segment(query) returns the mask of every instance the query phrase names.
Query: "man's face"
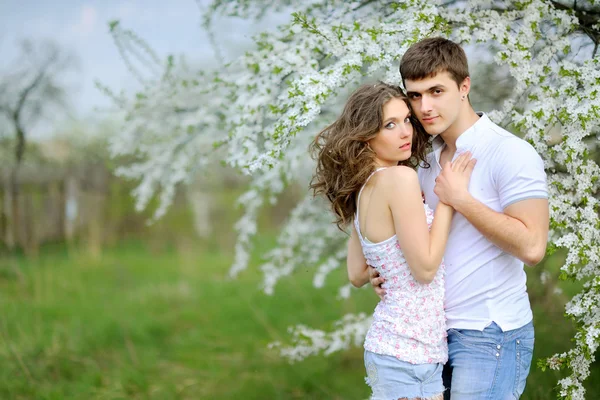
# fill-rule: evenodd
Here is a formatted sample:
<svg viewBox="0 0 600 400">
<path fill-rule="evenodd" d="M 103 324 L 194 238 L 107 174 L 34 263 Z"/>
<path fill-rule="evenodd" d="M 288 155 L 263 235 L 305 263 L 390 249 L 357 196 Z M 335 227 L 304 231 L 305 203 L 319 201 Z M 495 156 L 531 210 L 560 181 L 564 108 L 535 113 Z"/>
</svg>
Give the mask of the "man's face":
<svg viewBox="0 0 600 400">
<path fill-rule="evenodd" d="M 458 118 L 462 102 L 461 98 L 465 94 L 464 81 L 461 85 L 463 88 L 462 92 L 448 72 L 444 71 L 437 74 L 433 77 L 420 80 L 406 80 L 405 83 L 407 93 L 413 112 L 417 117 L 429 135 L 437 135 L 445 132 L 455 123 Z"/>
</svg>

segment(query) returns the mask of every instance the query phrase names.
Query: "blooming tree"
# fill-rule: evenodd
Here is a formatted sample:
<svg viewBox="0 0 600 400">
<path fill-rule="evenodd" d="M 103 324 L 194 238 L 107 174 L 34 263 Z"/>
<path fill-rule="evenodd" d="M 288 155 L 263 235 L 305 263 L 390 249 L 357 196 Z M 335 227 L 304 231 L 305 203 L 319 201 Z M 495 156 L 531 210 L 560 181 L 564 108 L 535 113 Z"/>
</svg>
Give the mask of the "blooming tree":
<svg viewBox="0 0 600 400">
<path fill-rule="evenodd" d="M 490 119 L 524 135 L 544 159 L 549 182 L 551 226 L 549 253 L 561 247 L 568 255 L 561 269 L 561 278 L 585 282 L 582 291 L 567 304 L 566 313 L 579 327 L 571 350 L 545 360 L 543 367 L 568 370 L 568 376 L 558 383 L 561 398 L 584 399 L 583 385 L 600 341 L 600 227 L 598 194 L 600 170 L 593 157 L 600 127 L 600 3 L 596 0 L 574 3 L 542 0 L 504 1 L 357 1 L 329 0 L 299 1 L 247 0 L 213 1 L 205 20 L 208 27 L 214 15 L 258 18 L 267 10 L 279 7 L 294 9 L 290 22 L 255 37 L 256 48 L 216 71 L 197 71 L 171 59 L 164 64 L 143 41 L 114 21 L 110 29 L 125 61 L 144 87 L 134 98 L 112 94 L 126 113 L 123 134 L 113 140 L 113 153 L 134 155 L 134 162 L 120 170 L 124 175 L 141 180 L 135 193 L 139 209 L 145 207 L 154 195 L 161 197 L 155 216 L 160 217 L 171 203 L 176 185 L 189 181 L 198 169 L 218 159 L 251 176 L 251 185 L 238 201 L 246 211 L 236 226 L 238 236 L 231 276 L 247 267 L 258 209 L 273 202 L 289 183 L 307 184 L 315 167 L 306 150 L 315 133 L 333 119 L 332 113 L 351 89 L 370 76 L 399 85 L 398 63 L 405 50 L 419 39 L 430 36 L 443 36 L 466 45 L 483 45 L 493 50 L 494 63 L 509 69 L 515 83 L 513 92 L 500 109 L 489 112 Z M 331 223 L 324 202 L 307 194 L 292 211 L 274 249 L 267 254 L 263 266 L 265 292 L 272 293 L 277 281 L 301 266 L 316 265 L 314 286 L 321 287 L 328 273 L 344 264 L 346 236 Z M 322 352 L 329 353 L 360 343 L 371 320 L 366 315 L 346 315 L 331 333 L 300 326 L 292 330 L 296 345 L 288 347 L 279 346 L 283 354 L 294 360 Z M 343 298 L 351 293 L 348 285 L 339 290 Z M 560 129 L 560 139 L 550 137 L 549 131 Z M 135 62 L 149 72 L 144 76 Z"/>
</svg>

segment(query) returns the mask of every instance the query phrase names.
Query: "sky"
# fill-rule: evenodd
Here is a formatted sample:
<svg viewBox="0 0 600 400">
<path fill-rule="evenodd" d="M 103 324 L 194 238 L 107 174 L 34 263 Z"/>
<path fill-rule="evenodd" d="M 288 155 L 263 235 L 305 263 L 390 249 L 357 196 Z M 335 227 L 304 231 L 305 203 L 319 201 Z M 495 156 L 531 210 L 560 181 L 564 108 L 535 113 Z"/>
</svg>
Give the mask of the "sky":
<svg viewBox="0 0 600 400">
<path fill-rule="evenodd" d="M 210 67 L 217 64 L 214 51 L 201 24 L 203 12 L 201 8 L 208 4 L 210 0 L 200 0 L 200 5 L 194 0 L 90 0 L 86 1 L 64 0 L 51 1 L 43 0 L 0 0 L 0 72 L 10 67 L 18 55 L 18 41 L 24 39 L 40 40 L 51 39 L 64 49 L 73 53 L 78 62 L 77 68 L 68 74 L 68 78 L 73 116 L 79 119 L 90 117 L 112 105 L 109 99 L 93 85 L 96 80 L 118 92 L 123 89 L 129 92 L 136 90 L 135 82 L 121 58 L 109 32 L 108 22 L 117 19 L 125 29 L 130 29 L 143 38 L 162 59 L 171 54 L 184 54 L 191 64 Z M 260 23 L 246 21 L 235 18 L 223 18 L 215 23 L 214 34 L 225 59 L 231 60 L 252 46 L 251 36 L 265 28 L 285 21 L 289 13 L 270 16 Z M 49 131 L 47 127 L 38 129 L 38 134 Z"/>
</svg>

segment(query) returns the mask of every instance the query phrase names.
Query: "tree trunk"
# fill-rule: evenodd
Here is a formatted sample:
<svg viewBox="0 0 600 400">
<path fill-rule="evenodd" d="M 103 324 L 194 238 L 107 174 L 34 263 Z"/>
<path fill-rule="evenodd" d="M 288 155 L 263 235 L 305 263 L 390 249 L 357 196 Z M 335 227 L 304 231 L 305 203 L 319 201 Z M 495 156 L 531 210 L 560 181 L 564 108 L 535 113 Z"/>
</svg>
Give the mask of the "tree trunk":
<svg viewBox="0 0 600 400">
<path fill-rule="evenodd" d="M 39 251 L 39 228 L 35 223 L 44 221 L 40 218 L 39 219 L 41 213 L 36 212 L 36 206 L 34 200 L 34 194 L 30 190 L 27 196 L 24 191 L 22 197 L 22 203 L 20 207 L 22 225 L 21 230 L 23 237 L 22 245 L 26 256 L 30 258 L 37 258 Z"/>
<path fill-rule="evenodd" d="M 16 164 L 11 174 L 9 186 L 11 195 L 11 207 L 9 223 L 11 231 L 12 240 L 10 241 L 12 246 L 11 251 L 18 245 L 20 236 L 20 229 L 19 231 L 21 217 L 20 219 L 19 194 L 19 184 L 18 179 L 19 173 L 19 169 Z"/>
<path fill-rule="evenodd" d="M 14 118 L 17 142 L 15 148 L 15 163 L 10 178 L 10 184 L 12 199 L 11 216 L 12 224 L 12 232 L 15 246 L 20 242 L 20 223 L 22 219 L 21 216 L 19 203 L 20 193 L 20 170 L 25 149 L 25 134 L 19 122 L 19 114 L 15 112 Z"/>
<path fill-rule="evenodd" d="M 12 189 L 10 183 L 10 176 L 6 174 L 3 178 L 3 190 L 4 194 L 3 199 L 2 230 L 3 240 L 7 248 L 12 251 L 15 246 L 15 239 L 13 234 L 12 223 Z"/>
</svg>

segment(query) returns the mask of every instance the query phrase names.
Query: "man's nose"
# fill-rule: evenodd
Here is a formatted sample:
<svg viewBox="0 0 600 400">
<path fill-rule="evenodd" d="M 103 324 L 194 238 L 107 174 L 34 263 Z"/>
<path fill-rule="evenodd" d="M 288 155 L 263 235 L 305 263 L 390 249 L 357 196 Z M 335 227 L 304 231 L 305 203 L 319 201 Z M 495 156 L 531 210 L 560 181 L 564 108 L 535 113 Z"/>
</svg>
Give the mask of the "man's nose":
<svg viewBox="0 0 600 400">
<path fill-rule="evenodd" d="M 430 98 L 427 96 L 423 95 L 421 96 L 420 109 L 421 113 L 427 114 L 428 113 L 431 111 L 431 107 L 432 103 Z"/>
</svg>

